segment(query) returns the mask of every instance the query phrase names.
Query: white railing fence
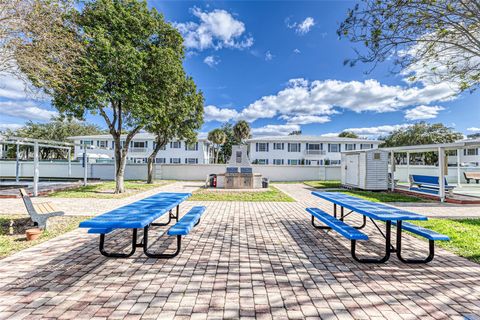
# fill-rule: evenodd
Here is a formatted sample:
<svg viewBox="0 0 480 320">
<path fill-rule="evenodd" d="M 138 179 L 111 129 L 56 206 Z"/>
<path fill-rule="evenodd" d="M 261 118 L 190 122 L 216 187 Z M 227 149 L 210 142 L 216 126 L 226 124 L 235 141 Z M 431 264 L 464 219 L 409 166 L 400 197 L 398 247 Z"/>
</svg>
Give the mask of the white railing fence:
<svg viewBox="0 0 480 320">
<path fill-rule="evenodd" d="M 300 165 L 296 166 L 290 165 L 253 165 L 253 172 L 261 174 L 272 181 L 291 181 L 314 180 L 340 180 L 340 166 L 304 166 Z M 225 173 L 227 165 L 207 164 L 155 164 L 155 179 L 182 180 L 205 180 L 209 174 L 218 174 Z M 81 163 L 77 162 L 72 162 L 71 169 L 71 175 L 68 174 L 68 164 L 61 162 L 40 162 L 40 178 L 44 177 L 55 178 L 66 178 L 68 177 L 82 179 L 84 175 L 84 169 Z M 88 178 L 92 178 L 106 180 L 114 180 L 114 165 L 110 163 L 89 163 L 87 170 Z M 127 164 L 125 171 L 125 178 L 129 180 L 146 180 L 147 170 L 146 164 Z M 9 161 L 0 161 L 0 177 L 15 177 L 15 162 Z M 20 177 L 29 177 L 33 176 L 33 162 L 21 162 L 19 169 Z"/>
<path fill-rule="evenodd" d="M 261 174 L 272 181 L 294 181 L 317 180 L 341 180 L 341 165 L 323 166 L 293 165 L 253 165 L 253 172 Z M 155 164 L 155 179 L 184 180 L 205 180 L 209 174 L 218 174 L 226 172 L 226 165 L 208 164 Z M 65 178 L 69 177 L 82 179 L 84 175 L 84 168 L 80 162 L 71 162 L 71 175 L 69 175 L 68 162 L 40 162 L 40 177 L 59 178 Z M 409 171 L 406 166 L 396 166 L 395 178 L 403 182 L 408 182 L 408 173 L 437 176 L 439 167 L 431 166 L 416 166 L 410 165 Z M 87 170 L 88 178 L 93 178 L 105 180 L 114 180 L 114 165 L 110 163 L 89 163 Z M 147 171 L 146 164 L 126 164 L 125 178 L 129 180 L 145 180 Z M 15 178 L 15 161 L 0 161 L 0 177 Z M 33 177 L 33 161 L 23 162 L 19 164 L 20 177 Z M 452 183 L 457 183 L 457 167 L 448 167 L 447 182 Z M 479 172 L 480 168 L 470 168 L 460 167 L 460 173 L 461 183 L 465 183 L 463 172 L 475 171 Z"/>
</svg>

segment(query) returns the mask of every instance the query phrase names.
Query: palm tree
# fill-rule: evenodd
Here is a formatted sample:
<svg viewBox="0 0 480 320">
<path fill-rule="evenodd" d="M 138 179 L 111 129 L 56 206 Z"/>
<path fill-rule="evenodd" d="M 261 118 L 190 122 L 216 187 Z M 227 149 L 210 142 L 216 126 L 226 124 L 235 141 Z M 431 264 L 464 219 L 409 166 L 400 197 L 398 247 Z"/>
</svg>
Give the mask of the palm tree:
<svg viewBox="0 0 480 320">
<path fill-rule="evenodd" d="M 353 138 L 359 138 L 359 137 L 356 133 L 349 131 L 345 131 L 341 132 L 338 136 L 338 137 Z"/>
<path fill-rule="evenodd" d="M 244 140 L 249 138 L 250 136 L 250 126 L 245 120 L 241 120 L 237 122 L 233 128 L 235 140 L 241 143 L 243 143 Z"/>
<path fill-rule="evenodd" d="M 208 133 L 208 140 L 212 142 L 214 145 L 215 150 L 216 148 L 215 159 L 215 163 L 218 163 L 218 158 L 220 150 L 220 146 L 224 144 L 228 138 L 223 130 L 217 128 L 213 130 Z"/>
</svg>

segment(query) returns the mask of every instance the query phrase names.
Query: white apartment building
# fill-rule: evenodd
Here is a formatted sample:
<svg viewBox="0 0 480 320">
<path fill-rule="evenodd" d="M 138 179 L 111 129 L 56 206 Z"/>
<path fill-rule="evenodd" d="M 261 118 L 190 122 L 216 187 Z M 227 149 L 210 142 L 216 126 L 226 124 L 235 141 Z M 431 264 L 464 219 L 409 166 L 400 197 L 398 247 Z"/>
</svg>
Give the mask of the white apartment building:
<svg viewBox="0 0 480 320">
<path fill-rule="evenodd" d="M 187 144 L 185 141 L 177 140 L 170 141 L 165 147 L 158 152 L 155 162 L 161 164 L 207 164 L 211 162 L 212 149 L 210 143 L 205 139 L 198 139 L 198 141 L 192 144 Z M 108 161 L 114 159 L 114 142 L 111 135 L 107 134 L 103 135 L 75 136 L 69 137 L 75 144 L 74 158 L 79 159 L 83 157 L 84 149 L 83 145 L 87 145 L 87 153 L 90 159 L 100 159 L 96 161 Z M 131 140 L 128 152 L 127 160 L 132 163 L 146 163 L 148 157 L 155 147 L 154 135 L 147 133 L 139 133 Z M 126 136 L 122 135 L 121 140 L 122 146 L 124 145 Z"/>
<path fill-rule="evenodd" d="M 261 137 L 248 140 L 250 161 L 255 164 L 276 165 L 339 165 L 341 161 L 341 151 L 347 151 L 377 148 L 381 141 L 372 140 L 334 137 L 316 136 L 293 135 L 291 136 L 269 137 Z"/>
</svg>

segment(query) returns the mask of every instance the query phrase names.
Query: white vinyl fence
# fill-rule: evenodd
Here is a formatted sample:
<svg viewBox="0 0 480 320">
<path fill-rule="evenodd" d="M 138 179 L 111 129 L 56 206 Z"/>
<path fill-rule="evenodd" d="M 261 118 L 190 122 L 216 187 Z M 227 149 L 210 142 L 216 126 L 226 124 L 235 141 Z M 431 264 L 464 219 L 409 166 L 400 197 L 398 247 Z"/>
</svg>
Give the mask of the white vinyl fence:
<svg viewBox="0 0 480 320">
<path fill-rule="evenodd" d="M 261 174 L 272 181 L 294 181 L 317 180 L 341 180 L 341 166 L 314 166 L 272 165 L 253 165 L 253 172 Z M 225 173 L 227 165 L 205 164 L 166 164 L 162 165 L 155 165 L 155 179 L 182 180 L 205 180 L 209 174 L 216 174 Z M 71 162 L 71 175 L 67 162 L 46 162 L 40 161 L 40 177 L 57 178 L 74 178 L 83 179 L 84 169 L 80 162 Z M 408 182 L 408 173 L 436 176 L 438 175 L 438 166 L 419 166 L 411 165 L 409 169 L 404 165 L 396 167 L 395 178 L 403 182 Z M 114 165 L 110 163 L 106 164 L 100 163 L 90 163 L 87 168 L 88 178 L 114 180 Z M 145 180 L 147 171 L 146 164 L 126 164 L 125 178 L 129 180 Z M 0 161 L 0 177 L 15 177 L 15 171 L 16 165 L 15 161 Z M 33 177 L 33 161 L 23 162 L 19 163 L 20 177 Z M 448 167 L 447 179 L 449 183 L 457 183 L 457 167 Z M 480 171 L 480 168 L 468 168 L 460 167 L 460 173 L 461 183 L 465 183 L 463 172 L 467 171 Z"/>
<path fill-rule="evenodd" d="M 261 174 L 272 181 L 292 181 L 315 180 L 340 180 L 340 166 L 325 166 L 253 165 L 253 172 Z M 225 173 L 226 169 L 226 165 L 207 164 L 166 164 L 162 165 L 156 165 L 154 170 L 156 179 L 180 180 L 205 180 L 209 174 L 216 174 Z M 42 177 L 55 178 L 65 178 L 69 177 L 74 178 L 83 179 L 84 173 L 84 169 L 81 163 L 72 161 L 70 173 L 67 162 L 40 162 L 40 180 Z M 114 180 L 114 164 L 89 163 L 87 170 L 87 177 L 92 178 L 106 180 Z M 145 180 L 147 175 L 147 168 L 146 164 L 127 164 L 125 172 L 125 179 L 130 180 Z M 16 165 L 15 161 L 0 161 L 0 177 L 15 177 L 15 172 Z M 20 177 L 33 177 L 33 162 L 20 162 L 19 169 Z"/>
</svg>

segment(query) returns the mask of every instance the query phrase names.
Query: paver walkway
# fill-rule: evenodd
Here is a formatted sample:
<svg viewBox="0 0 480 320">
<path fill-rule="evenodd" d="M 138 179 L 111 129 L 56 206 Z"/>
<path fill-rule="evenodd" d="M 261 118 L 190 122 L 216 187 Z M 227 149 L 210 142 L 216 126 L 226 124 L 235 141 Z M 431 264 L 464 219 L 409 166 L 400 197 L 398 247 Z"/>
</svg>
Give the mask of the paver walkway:
<svg viewBox="0 0 480 320">
<path fill-rule="evenodd" d="M 480 314 L 480 266 L 440 249 L 432 263 L 420 266 L 400 264 L 394 256 L 385 265 L 368 265 L 355 263 L 349 255 L 349 242 L 334 234 L 312 228 L 304 208 L 311 204 L 309 199 L 291 203 L 205 202 L 186 202 L 182 207 L 182 213 L 194 205 L 207 205 L 207 210 L 201 222 L 182 243 L 183 248 L 180 255 L 170 260 L 149 259 L 139 252 L 129 259 L 108 259 L 98 253 L 98 238 L 81 230 L 77 230 L 16 254 L 0 261 L 0 318 L 119 319 L 235 319 L 241 318 L 276 319 L 465 319 L 479 319 L 475 315 Z M 408 236 L 405 242 L 406 248 L 426 249 L 426 242 Z M 366 230 L 376 246 L 370 250 L 380 250 L 381 239 L 369 224 Z M 315 198 L 315 205 L 331 210 L 330 204 Z M 127 236 L 122 246 L 128 247 Z M 152 243 L 157 249 L 161 243 Z"/>
</svg>

